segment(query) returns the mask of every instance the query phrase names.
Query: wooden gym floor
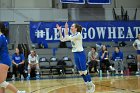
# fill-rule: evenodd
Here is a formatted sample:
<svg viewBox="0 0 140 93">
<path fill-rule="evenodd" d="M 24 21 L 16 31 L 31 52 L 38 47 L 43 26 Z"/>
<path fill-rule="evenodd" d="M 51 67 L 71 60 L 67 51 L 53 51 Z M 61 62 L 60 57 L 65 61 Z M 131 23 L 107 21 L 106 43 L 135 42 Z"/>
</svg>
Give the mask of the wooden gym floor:
<svg viewBox="0 0 140 93">
<path fill-rule="evenodd" d="M 26 90 L 27 92 L 28 93 L 86 93 L 86 88 L 83 82 L 82 78 L 68 78 L 66 79 L 45 79 L 41 80 L 19 81 L 9 81 L 12 83 L 19 89 L 22 90 Z M 96 90 L 95 93 L 140 93 L 140 76 L 115 76 L 113 77 L 102 77 L 104 78 L 94 77 L 92 79 L 93 81 L 96 86 Z M 6 90 L 6 93 L 11 93 L 10 91 Z"/>
</svg>

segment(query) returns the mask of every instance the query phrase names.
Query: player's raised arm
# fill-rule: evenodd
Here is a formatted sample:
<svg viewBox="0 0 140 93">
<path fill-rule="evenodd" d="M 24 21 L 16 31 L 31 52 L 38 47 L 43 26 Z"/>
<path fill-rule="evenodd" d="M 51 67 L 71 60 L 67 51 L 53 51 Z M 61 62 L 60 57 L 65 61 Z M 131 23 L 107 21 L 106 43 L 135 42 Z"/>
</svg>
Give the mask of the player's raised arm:
<svg viewBox="0 0 140 93">
<path fill-rule="evenodd" d="M 56 26 L 56 27 L 59 32 L 60 38 L 61 41 L 63 38 L 62 32 L 61 29 L 62 31 L 61 25 L 60 27 L 57 23 Z"/>
<path fill-rule="evenodd" d="M 64 34 L 65 32 L 65 36 L 64 38 L 62 34 L 62 30 L 61 25 L 60 27 L 57 23 L 56 27 L 59 32 L 60 36 L 60 41 L 65 42 L 65 41 L 69 41 L 70 39 L 69 40 L 68 29 L 68 25 L 65 24 L 65 30 Z"/>
<path fill-rule="evenodd" d="M 65 36 L 68 35 L 68 23 L 66 21 L 65 26 Z"/>
</svg>

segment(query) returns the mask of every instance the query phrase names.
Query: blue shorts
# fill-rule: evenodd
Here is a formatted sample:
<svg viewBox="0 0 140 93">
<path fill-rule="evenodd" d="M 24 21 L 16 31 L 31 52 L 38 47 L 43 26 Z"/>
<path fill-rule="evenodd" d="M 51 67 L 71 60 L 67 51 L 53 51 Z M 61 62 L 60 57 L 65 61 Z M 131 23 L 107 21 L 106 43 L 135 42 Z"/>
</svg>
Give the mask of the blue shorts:
<svg viewBox="0 0 140 93">
<path fill-rule="evenodd" d="M 10 57 L 4 57 L 6 58 L 2 58 L 0 61 L 0 64 L 4 64 L 9 66 L 10 67 L 11 66 L 11 62 Z"/>
<path fill-rule="evenodd" d="M 140 55 L 140 50 L 137 50 L 137 54 Z"/>
<path fill-rule="evenodd" d="M 83 71 L 87 70 L 86 63 L 86 56 L 84 51 L 80 52 L 74 52 L 74 57 L 76 66 L 79 71 Z"/>
</svg>

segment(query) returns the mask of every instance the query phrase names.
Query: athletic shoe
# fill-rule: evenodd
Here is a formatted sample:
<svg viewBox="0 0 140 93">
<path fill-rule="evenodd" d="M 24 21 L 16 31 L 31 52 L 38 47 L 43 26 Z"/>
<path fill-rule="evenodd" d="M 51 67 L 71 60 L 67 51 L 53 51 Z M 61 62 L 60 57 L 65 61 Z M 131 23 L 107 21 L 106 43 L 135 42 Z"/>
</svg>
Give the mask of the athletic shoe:
<svg viewBox="0 0 140 93">
<path fill-rule="evenodd" d="M 117 70 L 115 73 L 117 76 L 119 74 Z"/>
<path fill-rule="evenodd" d="M 26 93 L 26 91 L 19 91 L 16 93 Z"/>
<path fill-rule="evenodd" d="M 107 71 L 107 75 L 109 75 L 110 74 L 108 70 Z"/>
<path fill-rule="evenodd" d="M 24 76 L 22 74 L 21 76 L 21 80 L 24 80 Z"/>
<path fill-rule="evenodd" d="M 38 75 L 36 75 L 36 79 L 40 79 L 40 76 Z"/>
<path fill-rule="evenodd" d="M 89 93 L 93 93 L 95 90 L 95 85 L 93 83 L 89 83 L 90 88 Z"/>
<path fill-rule="evenodd" d="M 115 68 L 111 66 L 109 67 L 111 71 L 115 71 Z"/>
<path fill-rule="evenodd" d="M 15 80 L 15 75 L 13 75 L 11 79 L 14 80 Z"/>
<path fill-rule="evenodd" d="M 123 71 L 122 70 L 120 74 L 123 75 Z"/>
<path fill-rule="evenodd" d="M 30 80 L 30 76 L 28 75 L 26 79 L 29 80 Z"/>
<path fill-rule="evenodd" d="M 86 93 L 90 93 L 90 87 L 89 82 L 85 82 L 86 88 Z"/>
<path fill-rule="evenodd" d="M 99 73 L 99 70 L 97 68 L 97 73 Z"/>
<path fill-rule="evenodd" d="M 140 71 L 138 71 L 137 70 L 136 75 L 139 75 L 140 73 Z"/>
</svg>

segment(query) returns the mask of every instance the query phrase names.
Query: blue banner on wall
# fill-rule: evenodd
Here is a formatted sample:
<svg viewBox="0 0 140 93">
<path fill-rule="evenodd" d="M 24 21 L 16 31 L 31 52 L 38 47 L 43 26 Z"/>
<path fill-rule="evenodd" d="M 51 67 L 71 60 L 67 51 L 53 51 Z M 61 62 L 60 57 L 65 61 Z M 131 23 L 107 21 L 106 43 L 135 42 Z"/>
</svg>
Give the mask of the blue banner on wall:
<svg viewBox="0 0 140 93">
<path fill-rule="evenodd" d="M 111 4 L 111 0 L 87 0 L 88 4 Z"/>
<path fill-rule="evenodd" d="M 60 0 L 60 2 L 65 3 L 72 3 L 81 4 L 85 4 L 85 0 Z"/>
<path fill-rule="evenodd" d="M 89 22 L 75 22 L 79 24 L 83 27 L 82 36 L 83 34 L 83 41 L 86 42 L 92 42 L 104 41 L 108 42 L 113 41 L 132 41 L 136 38 L 138 33 L 140 33 L 140 21 L 93 21 Z M 58 24 L 62 26 L 62 31 L 64 34 L 64 22 L 30 22 L 30 36 L 33 43 L 44 43 L 44 44 L 48 42 L 60 42 L 59 39 L 59 33 L 56 28 L 56 24 Z M 74 22 L 68 22 L 70 29 L 70 27 L 73 23 Z M 69 29 L 69 31 L 71 35 L 71 31 Z"/>
</svg>

